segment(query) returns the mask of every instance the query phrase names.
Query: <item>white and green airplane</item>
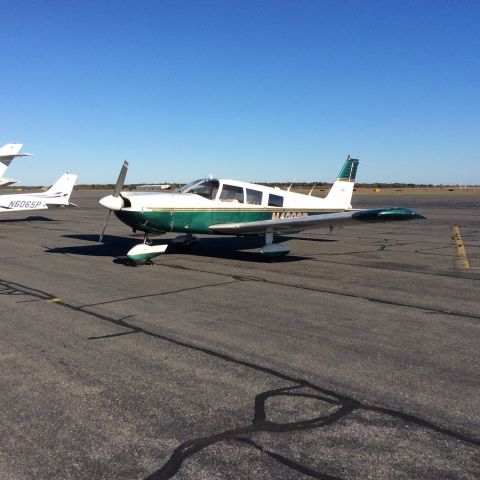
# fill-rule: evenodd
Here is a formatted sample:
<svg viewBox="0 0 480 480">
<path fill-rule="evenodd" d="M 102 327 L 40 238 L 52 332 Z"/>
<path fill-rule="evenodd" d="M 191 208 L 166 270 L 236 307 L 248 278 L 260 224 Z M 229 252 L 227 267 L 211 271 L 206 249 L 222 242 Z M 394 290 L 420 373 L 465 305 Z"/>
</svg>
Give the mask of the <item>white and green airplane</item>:
<svg viewBox="0 0 480 480">
<path fill-rule="evenodd" d="M 24 144 L 7 144 L 0 148 L 0 188 L 17 182 L 18 181 L 3 177 L 2 176 L 5 172 L 12 161 L 16 157 L 20 157 L 33 156 L 29 153 L 19 153 L 23 145 Z"/>
<path fill-rule="evenodd" d="M 129 259 L 135 261 L 145 261 L 165 252 L 167 245 L 152 245 L 148 233 L 162 234 L 168 232 L 178 232 L 183 234 L 171 242 L 186 247 L 197 241 L 194 234 L 237 235 L 261 235 L 265 236 L 265 244 L 260 251 L 266 257 L 284 256 L 290 252 L 287 245 L 274 243 L 274 235 L 293 233 L 313 228 L 352 225 L 374 222 L 401 221 L 426 218 L 407 208 L 363 209 L 352 209 L 351 202 L 355 178 L 359 161 L 349 156 L 325 199 L 280 189 L 229 179 L 200 179 L 182 187 L 173 193 L 133 192 L 122 191 L 129 163 L 124 162 L 113 194 L 102 198 L 100 204 L 110 210 L 99 241 L 102 241 L 111 212 L 135 231 L 145 232 L 143 244 L 137 245 L 126 254 Z"/>
<path fill-rule="evenodd" d="M 8 194 L 0 195 L 0 213 L 5 212 L 27 211 L 48 209 L 51 206 L 62 206 L 75 205 L 68 202 L 78 175 L 65 173 L 53 184 L 51 188 L 44 192 L 32 193 L 26 193 Z"/>
</svg>

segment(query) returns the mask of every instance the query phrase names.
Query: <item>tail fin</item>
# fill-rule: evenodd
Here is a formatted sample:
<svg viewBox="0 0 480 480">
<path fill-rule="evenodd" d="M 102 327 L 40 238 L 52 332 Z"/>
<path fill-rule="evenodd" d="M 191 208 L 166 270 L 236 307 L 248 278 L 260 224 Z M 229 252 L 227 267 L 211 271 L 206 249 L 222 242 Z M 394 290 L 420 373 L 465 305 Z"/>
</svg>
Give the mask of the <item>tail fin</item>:
<svg viewBox="0 0 480 480">
<path fill-rule="evenodd" d="M 69 205 L 69 199 L 76 181 L 77 175 L 65 173 L 44 193 L 40 194 L 46 204 L 59 205 Z"/>
<path fill-rule="evenodd" d="M 19 154 L 20 151 L 23 145 L 24 144 L 7 144 L 0 148 L 0 177 L 2 176 L 13 159 L 18 156 L 32 156 L 28 153 Z M 10 183 L 15 181 L 10 181 L 9 179 L 5 179 L 6 181 L 9 180 Z M 5 183 L 4 181 L 0 183 Z"/>
<path fill-rule="evenodd" d="M 24 144 L 7 144 L 2 147 L 0 147 L 0 157 L 12 156 L 12 157 L 16 156 L 19 152 L 23 145 Z"/>
<path fill-rule="evenodd" d="M 346 161 L 340 171 L 335 182 L 331 188 L 328 194 L 325 198 L 325 203 L 328 204 L 328 208 L 341 209 L 345 210 L 351 208 L 351 200 L 359 161 L 358 159 L 354 159 L 348 156 Z"/>
</svg>

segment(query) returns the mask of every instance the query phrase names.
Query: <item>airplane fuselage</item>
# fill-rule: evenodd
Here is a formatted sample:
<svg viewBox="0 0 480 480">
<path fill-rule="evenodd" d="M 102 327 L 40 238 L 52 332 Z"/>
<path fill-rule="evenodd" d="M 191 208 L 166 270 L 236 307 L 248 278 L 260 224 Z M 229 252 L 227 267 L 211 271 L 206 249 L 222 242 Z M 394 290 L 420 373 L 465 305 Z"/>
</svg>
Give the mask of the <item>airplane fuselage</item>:
<svg viewBox="0 0 480 480">
<path fill-rule="evenodd" d="M 139 211 L 133 210 L 127 208 L 114 212 L 121 221 L 136 230 L 147 232 L 162 233 L 169 232 L 212 233 L 209 227 L 215 224 L 251 222 L 265 220 L 273 220 L 300 217 L 323 213 L 334 213 L 340 210 L 308 209 L 265 208 L 235 209 L 209 207 L 207 208 L 192 207 L 184 209 L 170 207 Z"/>
<path fill-rule="evenodd" d="M 53 184 L 51 188 L 46 191 L 31 193 L 9 194 L 0 195 L 0 212 L 14 212 L 19 211 L 42 210 L 47 209 L 51 206 L 56 205 L 69 205 L 69 199 L 75 183 L 77 175 L 65 173 Z"/>
<path fill-rule="evenodd" d="M 216 191 L 210 194 L 210 199 L 194 193 L 139 193 L 121 192 L 125 205 L 123 209 L 114 212 L 119 219 L 133 229 L 150 233 L 160 233 L 171 232 L 199 234 L 213 233 L 209 226 L 217 224 L 252 222 L 257 221 L 301 217 L 322 213 L 333 213 L 345 210 L 328 205 L 325 199 L 274 188 L 232 180 L 214 180 L 219 183 Z"/>
<path fill-rule="evenodd" d="M 26 195 L 12 194 L 14 195 L 0 195 L 0 212 L 8 211 L 9 212 L 15 211 L 36 210 L 46 209 L 47 207 L 45 203 L 42 199 L 36 198 Z"/>
</svg>

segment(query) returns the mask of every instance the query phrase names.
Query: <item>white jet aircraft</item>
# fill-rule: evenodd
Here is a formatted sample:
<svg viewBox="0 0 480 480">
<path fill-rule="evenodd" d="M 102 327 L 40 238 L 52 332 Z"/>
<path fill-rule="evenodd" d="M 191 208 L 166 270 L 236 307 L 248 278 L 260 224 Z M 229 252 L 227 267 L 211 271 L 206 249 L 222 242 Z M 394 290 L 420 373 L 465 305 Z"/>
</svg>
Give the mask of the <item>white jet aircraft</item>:
<svg viewBox="0 0 480 480">
<path fill-rule="evenodd" d="M 174 239 L 172 243 L 188 246 L 196 241 L 194 234 L 255 235 L 265 235 L 265 243 L 260 252 L 268 258 L 289 254 L 289 249 L 286 245 L 273 243 L 275 234 L 293 233 L 308 229 L 341 225 L 352 225 L 365 223 L 421 219 L 426 218 L 409 208 L 352 209 L 351 201 L 357 168 L 359 161 L 349 156 L 325 199 L 289 191 L 235 180 L 213 178 L 197 180 L 171 193 L 122 192 L 129 162 L 124 162 L 113 194 L 100 199 L 100 204 L 110 210 L 99 240 L 102 241 L 111 212 L 135 231 L 145 232 L 144 243 L 134 247 L 126 254 L 129 259 L 135 261 L 146 261 L 166 251 L 167 245 L 152 245 L 148 237 L 149 233 L 179 232 L 184 234 Z"/>
<path fill-rule="evenodd" d="M 33 156 L 29 153 L 19 153 L 23 145 L 24 144 L 7 144 L 0 148 L 0 188 L 17 182 L 14 180 L 2 177 L 5 172 L 12 161 L 16 157 Z"/>
<path fill-rule="evenodd" d="M 65 173 L 57 180 L 51 188 L 44 192 L 32 193 L 26 193 L 8 194 L 0 195 L 0 212 L 27 211 L 48 209 L 48 206 L 62 206 L 75 205 L 68 202 L 78 175 Z"/>
</svg>

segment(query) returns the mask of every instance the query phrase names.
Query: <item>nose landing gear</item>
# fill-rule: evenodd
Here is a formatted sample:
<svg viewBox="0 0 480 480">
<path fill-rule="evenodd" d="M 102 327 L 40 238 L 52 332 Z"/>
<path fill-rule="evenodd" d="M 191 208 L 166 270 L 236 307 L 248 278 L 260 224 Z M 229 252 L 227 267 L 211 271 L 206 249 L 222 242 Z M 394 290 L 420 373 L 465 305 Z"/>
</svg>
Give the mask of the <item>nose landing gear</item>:
<svg viewBox="0 0 480 480">
<path fill-rule="evenodd" d="M 151 259 L 161 254 L 165 253 L 168 246 L 167 244 L 157 245 L 153 245 L 153 241 L 149 237 L 148 232 L 145 232 L 143 243 L 135 246 L 127 252 L 127 257 L 130 262 L 135 265 L 142 264 L 146 264 L 151 263 Z"/>
</svg>

